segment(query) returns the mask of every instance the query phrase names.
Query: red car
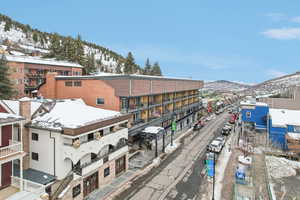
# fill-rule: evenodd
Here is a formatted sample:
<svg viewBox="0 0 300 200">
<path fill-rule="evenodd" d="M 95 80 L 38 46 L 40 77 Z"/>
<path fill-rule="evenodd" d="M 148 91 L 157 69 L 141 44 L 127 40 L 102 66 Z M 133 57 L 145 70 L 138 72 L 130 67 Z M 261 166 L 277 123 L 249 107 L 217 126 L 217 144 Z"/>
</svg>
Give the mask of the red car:
<svg viewBox="0 0 300 200">
<path fill-rule="evenodd" d="M 233 114 L 231 117 L 231 120 L 230 118 L 229 123 L 234 124 L 237 118 L 237 116 Z"/>
</svg>

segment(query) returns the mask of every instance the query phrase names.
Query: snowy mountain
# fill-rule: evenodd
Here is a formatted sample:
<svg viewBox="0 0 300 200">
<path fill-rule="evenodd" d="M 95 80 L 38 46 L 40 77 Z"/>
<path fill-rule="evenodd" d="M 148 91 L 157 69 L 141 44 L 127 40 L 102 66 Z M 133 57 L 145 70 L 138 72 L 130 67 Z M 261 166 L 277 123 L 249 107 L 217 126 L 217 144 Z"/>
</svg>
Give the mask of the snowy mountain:
<svg viewBox="0 0 300 200">
<path fill-rule="evenodd" d="M 245 90 L 251 87 L 250 85 L 234 82 L 223 80 L 217 80 L 219 81 L 205 82 L 204 84 L 204 88 L 202 89 L 207 90 L 221 92 L 237 92 Z"/>
<path fill-rule="evenodd" d="M 287 90 L 292 87 L 297 86 L 295 85 L 300 85 L 300 71 L 293 74 L 288 75 L 284 76 L 269 80 L 259 84 L 255 85 L 251 88 L 251 90 L 256 92 L 257 93 L 271 93 L 275 94 L 277 93 L 281 93 Z"/>
<path fill-rule="evenodd" d="M 2 52 L 11 54 L 16 55 L 29 55 L 33 53 L 36 55 L 42 56 L 48 53 L 51 39 L 52 33 L 42 32 L 36 29 L 31 28 L 29 25 L 25 25 L 18 22 L 14 21 L 8 17 L 0 14 L 0 53 Z M 83 41 L 83 46 L 85 55 L 89 55 L 94 54 L 95 61 L 97 68 L 110 72 L 115 72 L 116 66 L 124 62 L 124 58 L 119 54 L 99 45 Z M 59 37 L 63 39 L 68 37 L 59 35 Z"/>
</svg>

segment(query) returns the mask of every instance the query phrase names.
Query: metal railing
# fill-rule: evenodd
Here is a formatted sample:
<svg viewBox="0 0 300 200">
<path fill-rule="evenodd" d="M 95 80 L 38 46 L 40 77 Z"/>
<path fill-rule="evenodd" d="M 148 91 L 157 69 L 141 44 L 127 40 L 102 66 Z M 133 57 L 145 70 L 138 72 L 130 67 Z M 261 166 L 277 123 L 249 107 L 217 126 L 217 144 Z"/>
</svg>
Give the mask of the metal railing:
<svg viewBox="0 0 300 200">
<path fill-rule="evenodd" d="M 41 184 L 24 179 L 22 179 L 22 180 L 18 177 L 12 176 L 11 179 L 12 180 L 11 185 L 17 188 L 20 188 L 21 186 L 21 181 L 23 182 L 23 190 L 26 191 L 39 195 L 39 196 L 45 193 L 45 190 L 46 186 Z M 28 195 L 30 195 L 29 193 Z"/>
<path fill-rule="evenodd" d="M 128 128 L 126 127 L 120 127 L 116 128 L 116 130 L 112 131 L 109 131 L 111 132 L 105 134 L 102 136 L 100 137 L 104 137 L 107 136 L 111 134 L 113 134 L 119 131 Z M 80 141 L 80 145 L 84 145 L 83 144 L 91 142 L 97 140 L 95 137 L 94 139 L 90 140 Z M 64 142 L 64 145 L 69 146 L 73 146 L 73 145 L 72 143 L 68 143 Z"/>
<path fill-rule="evenodd" d="M 71 172 L 69 172 L 67 176 L 63 179 L 56 190 L 51 194 L 50 199 L 53 200 L 57 199 L 57 198 L 65 189 L 70 183 L 73 179 L 74 178 L 74 174 L 72 170 Z"/>
<path fill-rule="evenodd" d="M 18 153 L 22 151 L 22 143 L 17 141 L 9 140 L 9 145 L 7 146 L 1 147 L 0 150 L 0 158 L 2 158 L 13 155 L 14 154 Z"/>
<path fill-rule="evenodd" d="M 119 145 L 114 147 L 114 148 L 109 150 L 108 153 L 105 154 L 101 156 L 97 157 L 93 159 L 89 162 L 84 164 L 79 167 L 74 168 L 73 171 L 78 175 L 82 176 L 82 170 L 87 167 L 105 158 L 105 157 L 109 157 L 109 155 L 115 152 L 128 145 L 129 144 L 125 143 L 123 144 L 119 144 Z"/>
</svg>

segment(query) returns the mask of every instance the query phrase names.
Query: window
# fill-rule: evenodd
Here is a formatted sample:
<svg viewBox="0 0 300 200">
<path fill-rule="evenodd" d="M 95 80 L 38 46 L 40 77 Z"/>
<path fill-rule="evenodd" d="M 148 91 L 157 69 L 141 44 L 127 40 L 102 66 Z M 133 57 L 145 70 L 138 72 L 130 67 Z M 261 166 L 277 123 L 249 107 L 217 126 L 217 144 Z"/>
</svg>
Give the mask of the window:
<svg viewBox="0 0 300 200">
<path fill-rule="evenodd" d="M 246 116 L 247 118 L 251 118 L 251 112 L 247 111 L 249 112 L 246 112 Z"/>
<path fill-rule="evenodd" d="M 90 141 L 94 140 L 94 135 L 95 134 L 91 133 L 89 134 L 88 135 L 88 141 Z"/>
<path fill-rule="evenodd" d="M 294 132 L 300 132 L 300 126 L 294 126 Z"/>
<path fill-rule="evenodd" d="M 81 87 L 82 85 L 81 81 L 75 81 L 74 84 L 75 87 Z"/>
<path fill-rule="evenodd" d="M 73 75 L 78 76 L 82 75 L 80 74 L 82 73 L 74 71 L 73 74 Z"/>
<path fill-rule="evenodd" d="M 111 126 L 110 128 L 110 132 L 114 132 L 114 126 Z"/>
<path fill-rule="evenodd" d="M 32 160 L 34 160 L 38 161 L 39 160 L 39 156 L 38 153 L 32 152 L 31 156 L 32 158 Z"/>
<path fill-rule="evenodd" d="M 65 86 L 70 87 L 74 86 L 73 85 L 73 82 L 71 81 L 66 81 L 65 84 Z"/>
<path fill-rule="evenodd" d="M 77 186 L 73 187 L 72 192 L 72 194 L 73 198 L 77 197 L 81 192 L 81 186 L 79 183 Z"/>
<path fill-rule="evenodd" d="M 104 133 L 104 131 L 102 130 L 99 131 L 101 137 L 103 137 Z"/>
<path fill-rule="evenodd" d="M 32 140 L 34 141 L 38 141 L 39 139 L 39 135 L 36 133 L 32 133 Z"/>
<path fill-rule="evenodd" d="M 108 167 L 104 169 L 104 177 L 105 177 L 109 176 L 110 172 L 110 168 Z"/>
<path fill-rule="evenodd" d="M 97 98 L 96 104 L 99 105 L 104 104 L 104 98 Z"/>
</svg>

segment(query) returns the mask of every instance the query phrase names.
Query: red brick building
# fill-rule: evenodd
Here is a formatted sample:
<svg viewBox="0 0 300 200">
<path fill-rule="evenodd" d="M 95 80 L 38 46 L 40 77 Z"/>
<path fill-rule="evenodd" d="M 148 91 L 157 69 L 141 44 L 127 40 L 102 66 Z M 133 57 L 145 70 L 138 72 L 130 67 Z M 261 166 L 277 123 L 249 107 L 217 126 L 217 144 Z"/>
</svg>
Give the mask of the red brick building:
<svg viewBox="0 0 300 200">
<path fill-rule="evenodd" d="M 35 57 L 28 56 L 24 56 L 6 55 L 6 59 L 7 59 L 10 70 L 11 78 L 18 93 L 18 97 L 28 96 L 32 96 L 32 92 L 37 91 L 38 86 L 45 81 L 45 77 L 46 73 L 51 72 L 56 72 L 60 75 L 70 76 L 75 75 L 82 75 L 82 66 L 78 64 L 64 61 L 58 61 L 51 59 L 46 59 Z"/>
<path fill-rule="evenodd" d="M 100 108 L 114 110 L 133 114 L 132 125 L 134 126 L 129 130 L 129 134 L 134 134 L 146 126 L 151 125 L 159 125 L 169 129 L 171 123 L 171 119 L 175 117 L 178 122 L 179 129 L 190 124 L 196 120 L 201 104 L 199 97 L 199 91 L 203 86 L 203 81 L 173 78 L 136 75 L 112 75 L 86 76 L 58 76 L 54 73 L 49 73 L 46 78 L 46 82 L 39 88 L 39 94 L 45 98 L 59 99 L 72 98 L 82 98 L 88 105 Z"/>
</svg>

